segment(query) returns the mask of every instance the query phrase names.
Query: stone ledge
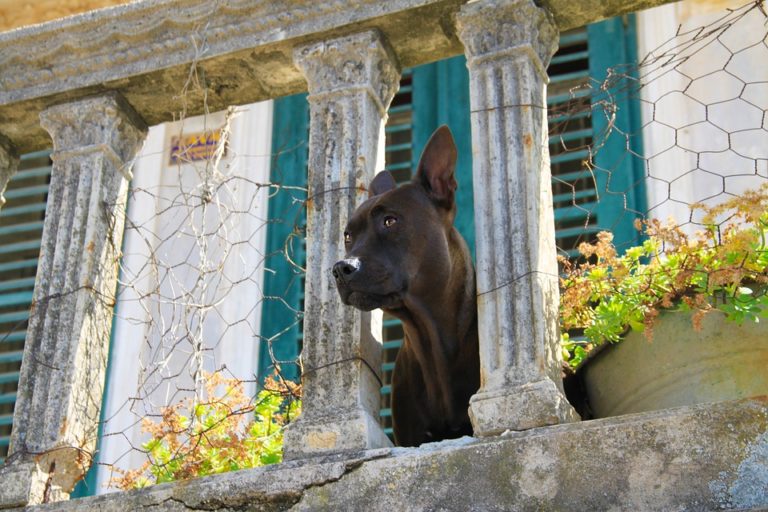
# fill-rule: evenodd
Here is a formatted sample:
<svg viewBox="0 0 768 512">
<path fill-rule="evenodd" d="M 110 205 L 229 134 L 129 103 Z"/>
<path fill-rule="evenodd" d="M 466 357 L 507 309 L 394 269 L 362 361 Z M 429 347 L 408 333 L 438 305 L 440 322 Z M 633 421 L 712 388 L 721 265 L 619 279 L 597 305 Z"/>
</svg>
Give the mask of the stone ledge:
<svg viewBox="0 0 768 512">
<path fill-rule="evenodd" d="M 50 145 L 45 134 L 37 125 L 39 112 L 50 105 L 109 90 L 118 90 L 149 125 L 172 120 L 174 112 L 186 107 L 188 116 L 203 112 L 203 102 L 193 97 L 183 106 L 179 96 L 194 64 L 204 70 L 208 88 L 208 108 L 215 110 L 304 91 L 307 86 L 290 58 L 295 46 L 368 29 L 381 30 L 403 66 L 413 66 L 458 54 L 464 51 L 455 34 L 453 18 L 464 0 L 328 0 L 319 3 L 313 0 L 242 0 L 214 3 L 207 0 L 153 0 L 122 5 L 0 33 L 0 133 L 11 139 L 22 153 Z M 585 0 L 577 3 L 566 0 L 545 0 L 541 3 L 553 12 L 561 31 L 606 17 L 658 5 L 671 0 Z"/>
<path fill-rule="evenodd" d="M 696 406 L 534 429 L 482 440 L 469 438 L 427 445 L 417 449 L 394 448 L 368 451 L 346 458 L 323 458 L 225 474 L 140 490 L 33 507 L 34 511 L 127 510 L 177 511 L 196 510 L 463 510 L 662 510 L 695 511 L 768 507 L 768 396 L 746 400 Z"/>
</svg>

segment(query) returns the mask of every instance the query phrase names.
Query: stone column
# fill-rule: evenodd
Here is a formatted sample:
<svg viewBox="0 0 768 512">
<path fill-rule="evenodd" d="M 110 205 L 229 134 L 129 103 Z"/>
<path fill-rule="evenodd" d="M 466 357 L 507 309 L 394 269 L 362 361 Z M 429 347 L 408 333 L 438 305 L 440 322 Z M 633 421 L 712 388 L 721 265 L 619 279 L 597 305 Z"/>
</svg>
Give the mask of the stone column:
<svg viewBox="0 0 768 512">
<path fill-rule="evenodd" d="M 549 13 L 529 0 L 480 0 L 464 5 L 457 17 L 460 38 L 465 47 L 470 75 L 470 88 L 476 241 L 481 387 L 470 403 L 470 414 L 476 435 L 495 435 L 508 429 L 519 430 L 577 420 L 577 415 L 565 398 L 562 389 L 558 318 L 559 298 L 548 142 L 546 101 L 547 65 L 558 44 L 558 31 Z"/>
<path fill-rule="evenodd" d="M 379 425 L 381 346 L 371 333 L 371 315 L 341 304 L 331 272 L 333 264 L 344 256 L 343 230 L 352 212 L 367 196 L 366 187 L 374 176 L 379 132 L 389 104 L 399 85 L 399 67 L 393 54 L 378 32 L 370 31 L 296 48 L 294 60 L 307 79 L 310 105 L 309 168 L 309 197 L 307 207 L 307 263 L 305 295 L 303 365 L 303 415 L 286 432 L 284 453 L 288 459 L 389 446 L 390 442 Z"/>
<path fill-rule="evenodd" d="M 6 138 L 0 134 L 0 208 L 4 205 L 6 201 L 3 195 L 10 179 L 17 171 L 19 158 L 12 143 Z"/>
<path fill-rule="evenodd" d="M 41 113 L 41 124 L 51 134 L 54 145 L 52 174 L 34 295 L 25 345 L 8 462 L 0 473 L 0 508 L 64 499 L 90 466 L 97 436 L 124 222 L 124 212 L 132 161 L 146 134 L 144 123 L 125 101 L 117 94 L 106 94 L 50 107 Z"/>
</svg>

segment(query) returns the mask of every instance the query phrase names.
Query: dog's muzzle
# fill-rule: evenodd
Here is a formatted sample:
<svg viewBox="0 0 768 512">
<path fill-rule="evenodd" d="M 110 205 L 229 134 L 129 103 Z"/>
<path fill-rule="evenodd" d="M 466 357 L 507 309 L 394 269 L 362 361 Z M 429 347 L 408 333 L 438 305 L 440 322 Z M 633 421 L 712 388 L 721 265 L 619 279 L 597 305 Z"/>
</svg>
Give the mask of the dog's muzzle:
<svg viewBox="0 0 768 512">
<path fill-rule="evenodd" d="M 333 265 L 332 274 L 337 281 L 338 282 L 347 283 L 354 277 L 355 273 L 359 271 L 361 267 L 361 261 L 357 258 L 348 258 L 340 261 Z"/>
</svg>

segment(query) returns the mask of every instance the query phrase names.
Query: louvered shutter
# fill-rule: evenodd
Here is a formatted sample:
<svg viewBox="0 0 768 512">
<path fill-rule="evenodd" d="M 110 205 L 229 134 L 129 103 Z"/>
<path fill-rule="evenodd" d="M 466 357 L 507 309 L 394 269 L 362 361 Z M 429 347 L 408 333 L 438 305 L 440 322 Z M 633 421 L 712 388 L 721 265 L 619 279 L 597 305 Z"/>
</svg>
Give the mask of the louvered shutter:
<svg viewBox="0 0 768 512">
<path fill-rule="evenodd" d="M 7 201 L 0 211 L 0 460 L 6 457 L 9 443 L 20 368 L 40 248 L 47 196 L 51 171 L 50 150 L 23 155 L 20 160 L 19 170 L 11 179 L 4 195 Z"/>
<path fill-rule="evenodd" d="M 305 93 L 275 100 L 274 105 L 270 181 L 279 187 L 270 191 L 266 248 L 264 284 L 264 300 L 262 306 L 261 335 L 259 350 L 259 382 L 274 371 L 275 362 L 281 363 L 280 370 L 283 377 L 295 381 L 299 380 L 298 358 L 302 347 L 303 325 L 301 319 L 304 306 L 304 273 L 287 261 L 286 254 L 299 266 L 305 266 L 305 247 L 303 230 L 306 224 L 305 210 L 302 205 L 306 195 L 290 189 L 280 189 L 279 185 L 302 187 L 307 187 L 308 129 L 308 105 Z"/>
</svg>

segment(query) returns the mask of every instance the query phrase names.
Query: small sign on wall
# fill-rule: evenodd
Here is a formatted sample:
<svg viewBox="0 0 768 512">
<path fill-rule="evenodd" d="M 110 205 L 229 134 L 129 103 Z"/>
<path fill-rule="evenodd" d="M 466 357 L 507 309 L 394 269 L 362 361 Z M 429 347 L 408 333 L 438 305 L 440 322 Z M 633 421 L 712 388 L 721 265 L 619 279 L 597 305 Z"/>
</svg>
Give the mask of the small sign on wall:
<svg viewBox="0 0 768 512">
<path fill-rule="evenodd" d="M 170 164 L 173 165 L 206 160 L 211 159 L 217 150 L 222 140 L 222 129 L 217 130 L 172 136 L 170 140 Z M 226 145 L 224 150 L 226 153 Z"/>
</svg>

